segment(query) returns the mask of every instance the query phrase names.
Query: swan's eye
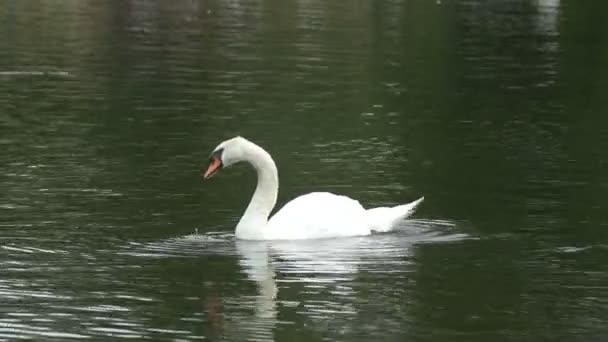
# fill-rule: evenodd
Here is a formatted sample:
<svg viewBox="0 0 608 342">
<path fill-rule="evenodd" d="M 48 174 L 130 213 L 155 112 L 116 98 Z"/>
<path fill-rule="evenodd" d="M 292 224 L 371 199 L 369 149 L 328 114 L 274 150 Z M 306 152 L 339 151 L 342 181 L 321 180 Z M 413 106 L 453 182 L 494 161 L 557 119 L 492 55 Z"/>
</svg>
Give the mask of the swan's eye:
<svg viewBox="0 0 608 342">
<path fill-rule="evenodd" d="M 209 158 L 211 163 L 214 159 L 216 159 L 221 162 L 222 160 L 222 156 L 224 149 L 222 148 L 220 148 L 212 152 Z"/>
</svg>

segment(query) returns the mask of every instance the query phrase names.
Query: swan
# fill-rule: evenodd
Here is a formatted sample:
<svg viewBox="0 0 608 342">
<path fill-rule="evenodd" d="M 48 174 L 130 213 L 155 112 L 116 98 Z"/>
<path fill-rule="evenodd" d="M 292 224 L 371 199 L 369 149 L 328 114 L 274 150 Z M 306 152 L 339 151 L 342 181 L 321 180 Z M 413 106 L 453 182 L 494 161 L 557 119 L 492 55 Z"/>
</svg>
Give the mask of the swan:
<svg viewBox="0 0 608 342">
<path fill-rule="evenodd" d="M 277 168 L 269 153 L 261 147 L 242 137 L 238 136 L 222 142 L 211 152 L 209 159 L 210 163 L 203 177 L 209 179 L 218 173 L 221 169 L 242 161 L 250 163 L 257 172 L 257 186 L 248 206 L 236 227 L 235 235 L 238 239 L 253 240 L 289 240 L 312 239 L 370 235 L 374 232 L 387 232 L 392 230 L 399 221 L 411 215 L 416 207 L 423 201 L 424 197 L 410 203 L 396 206 L 365 209 L 358 201 L 348 197 L 325 192 L 313 192 L 298 197 L 289 202 L 269 219 L 270 214 L 276 203 L 279 185 Z"/>
</svg>

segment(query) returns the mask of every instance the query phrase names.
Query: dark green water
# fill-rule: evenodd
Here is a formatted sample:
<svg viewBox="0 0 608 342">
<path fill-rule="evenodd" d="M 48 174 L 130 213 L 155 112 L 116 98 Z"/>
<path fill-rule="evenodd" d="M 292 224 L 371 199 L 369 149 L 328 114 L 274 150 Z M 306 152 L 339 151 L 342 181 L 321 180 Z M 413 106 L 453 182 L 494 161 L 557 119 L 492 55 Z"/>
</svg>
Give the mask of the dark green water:
<svg viewBox="0 0 608 342">
<path fill-rule="evenodd" d="M 608 35 L 607 2 L 567 0 L 317 1 L 5 1 L 0 8 L 0 339 L 71 340 L 92 339 L 342 341 L 605 341 L 608 336 Z M 233 231 L 255 185 L 254 173 L 245 166 L 233 167 L 207 183 L 200 179 L 209 152 L 221 141 L 238 133 L 268 148 L 278 164 L 281 183 L 279 205 L 306 191 L 331 191 L 357 198 L 366 206 L 396 204 L 427 196 L 415 217 L 394 234 L 327 241 L 253 243 L 234 240 Z"/>
</svg>

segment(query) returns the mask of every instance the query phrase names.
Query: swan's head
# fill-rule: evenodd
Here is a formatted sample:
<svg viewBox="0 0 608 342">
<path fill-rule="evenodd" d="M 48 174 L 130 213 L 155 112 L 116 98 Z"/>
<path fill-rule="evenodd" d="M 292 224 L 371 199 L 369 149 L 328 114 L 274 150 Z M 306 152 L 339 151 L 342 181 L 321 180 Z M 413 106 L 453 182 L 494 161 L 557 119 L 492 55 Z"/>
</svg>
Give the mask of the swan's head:
<svg viewBox="0 0 608 342">
<path fill-rule="evenodd" d="M 246 160 L 246 151 L 247 145 L 252 143 L 239 136 L 234 138 L 224 141 L 217 146 L 210 155 L 208 168 L 204 174 L 204 178 L 208 179 L 212 177 L 220 170 L 224 167 L 230 166 L 238 162 Z"/>
</svg>

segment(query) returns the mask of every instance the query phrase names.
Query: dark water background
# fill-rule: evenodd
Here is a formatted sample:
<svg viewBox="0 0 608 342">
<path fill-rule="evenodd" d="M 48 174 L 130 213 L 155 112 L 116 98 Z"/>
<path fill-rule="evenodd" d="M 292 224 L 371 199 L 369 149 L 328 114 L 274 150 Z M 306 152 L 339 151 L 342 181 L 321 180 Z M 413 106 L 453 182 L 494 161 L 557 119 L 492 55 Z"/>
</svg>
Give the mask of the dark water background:
<svg viewBox="0 0 608 342">
<path fill-rule="evenodd" d="M 605 19 L 608 3 L 601 1 L 555 0 L 249 1 L 5 1 L 0 9 L 0 339 L 70 340 L 124 338 L 164 340 L 417 341 L 606 341 L 608 334 L 608 28 Z M 219 142 L 238 133 L 268 148 L 279 166 L 281 185 L 279 205 L 306 191 L 335 191 L 358 199 L 366 206 L 396 204 L 427 196 L 415 218 L 395 234 L 328 241 L 255 243 L 235 241 L 233 231 L 254 187 L 254 173 L 238 166 L 203 184 L 200 176 L 210 150 Z"/>
</svg>

